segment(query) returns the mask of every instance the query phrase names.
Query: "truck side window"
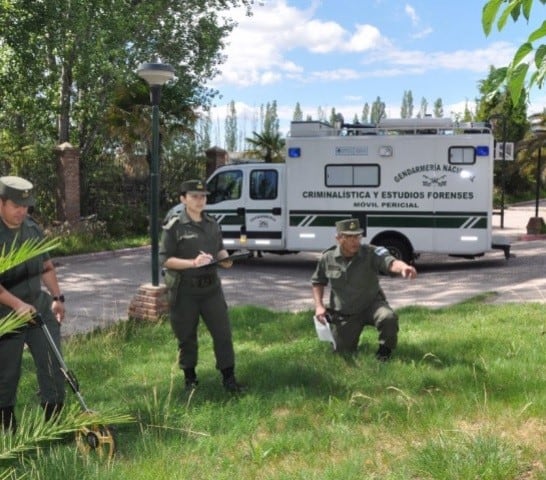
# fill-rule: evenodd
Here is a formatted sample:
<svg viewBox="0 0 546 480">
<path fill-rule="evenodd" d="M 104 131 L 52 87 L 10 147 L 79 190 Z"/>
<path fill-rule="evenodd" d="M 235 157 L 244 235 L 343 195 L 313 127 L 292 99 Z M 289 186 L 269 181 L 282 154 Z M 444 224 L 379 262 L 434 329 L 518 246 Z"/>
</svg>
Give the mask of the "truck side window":
<svg viewBox="0 0 546 480">
<path fill-rule="evenodd" d="M 243 175 L 241 170 L 234 170 L 232 171 L 220 172 L 211 179 L 207 184 L 207 189 L 209 190 L 210 194 L 207 199 L 207 204 L 214 204 L 228 200 L 238 200 L 241 196 Z"/>
<path fill-rule="evenodd" d="M 278 194 L 278 172 L 275 170 L 262 169 L 264 170 L 253 170 L 250 175 L 250 198 L 254 200 L 272 200 L 277 198 Z"/>
<path fill-rule="evenodd" d="M 475 148 L 472 146 L 453 146 L 449 147 L 448 158 L 449 164 L 460 165 L 465 165 L 474 164 L 476 161 L 476 157 Z"/>
</svg>

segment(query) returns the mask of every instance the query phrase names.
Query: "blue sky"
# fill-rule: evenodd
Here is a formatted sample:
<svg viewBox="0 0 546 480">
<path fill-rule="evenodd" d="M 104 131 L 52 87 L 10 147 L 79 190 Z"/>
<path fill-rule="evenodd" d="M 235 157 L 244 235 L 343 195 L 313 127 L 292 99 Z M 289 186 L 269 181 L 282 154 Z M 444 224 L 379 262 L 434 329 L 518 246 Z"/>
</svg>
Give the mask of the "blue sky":
<svg viewBox="0 0 546 480">
<path fill-rule="evenodd" d="M 452 116 L 452 112 L 462 112 L 466 103 L 474 111 L 474 99 L 479 96 L 478 82 L 486 78 L 490 64 L 499 67 L 507 65 L 516 49 L 545 18 L 546 7 L 536 0 L 529 25 L 523 18 L 516 23 L 510 21 L 502 32 L 495 30 L 486 38 L 481 25 L 481 13 L 485 0 L 266 0 L 253 8 L 253 15 L 247 18 L 241 12 L 231 11 L 239 24 L 229 38 L 225 53 L 227 60 L 221 67 L 221 74 L 209 85 L 221 92 L 211 115 L 216 126 L 213 141 L 223 146 L 223 123 L 229 102 L 235 100 L 240 132 L 248 137 L 256 127 L 260 106 L 276 99 L 283 135 L 287 132 L 297 101 L 305 114 L 317 119 L 319 106 L 328 117 L 333 106 L 351 122 L 355 114 L 360 115 L 365 102 L 371 105 L 379 95 L 386 104 L 389 118 L 399 117 L 404 90 L 412 90 L 415 115 L 424 97 L 427 101 L 429 114 L 436 99 L 442 98 L 445 116 Z M 538 90 L 531 95 L 530 113 L 542 110 L 546 104 L 545 90 Z"/>
</svg>

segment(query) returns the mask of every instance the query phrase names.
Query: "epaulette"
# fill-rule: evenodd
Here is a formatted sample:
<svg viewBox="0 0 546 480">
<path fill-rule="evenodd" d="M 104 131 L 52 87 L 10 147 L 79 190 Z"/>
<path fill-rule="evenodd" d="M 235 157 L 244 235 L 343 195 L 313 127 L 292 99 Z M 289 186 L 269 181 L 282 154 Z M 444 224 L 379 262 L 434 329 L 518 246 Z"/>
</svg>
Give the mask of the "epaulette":
<svg viewBox="0 0 546 480">
<path fill-rule="evenodd" d="M 334 250 L 336 247 L 336 245 L 332 245 L 332 246 L 328 248 L 321 252 L 322 253 L 326 253 L 326 252 Z"/>
<path fill-rule="evenodd" d="M 178 215 L 173 215 L 173 216 L 166 220 L 164 223 L 162 228 L 165 230 L 168 230 L 179 220 L 180 216 Z"/>
</svg>

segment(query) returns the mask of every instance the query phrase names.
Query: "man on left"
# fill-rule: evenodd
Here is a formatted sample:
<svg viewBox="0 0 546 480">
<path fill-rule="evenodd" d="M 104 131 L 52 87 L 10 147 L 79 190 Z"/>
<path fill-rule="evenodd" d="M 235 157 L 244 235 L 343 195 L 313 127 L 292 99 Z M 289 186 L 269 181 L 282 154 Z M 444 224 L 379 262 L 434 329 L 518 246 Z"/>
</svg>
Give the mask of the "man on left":
<svg viewBox="0 0 546 480">
<path fill-rule="evenodd" d="M 36 366 L 40 400 L 47 421 L 61 410 L 65 395 L 64 378 L 42 329 L 38 325 L 30 324 L 14 332 L 0 336 L 0 429 L 15 432 L 17 424 L 14 409 L 18 384 L 20 378 L 24 344 L 28 346 Z M 61 293 L 53 263 L 48 254 L 41 254 L 0 274 L 0 319 L 13 311 L 31 315 L 39 313 L 50 331 L 56 345 L 60 350 L 60 325 L 65 316 L 64 297 Z M 27 240 L 45 238 L 42 230 L 28 215 L 28 208 L 34 205 L 33 186 L 27 179 L 14 176 L 2 176 L 0 180 L 0 250 L 5 252 L 19 248 Z M 42 290 L 42 284 L 46 287 L 49 293 Z"/>
</svg>

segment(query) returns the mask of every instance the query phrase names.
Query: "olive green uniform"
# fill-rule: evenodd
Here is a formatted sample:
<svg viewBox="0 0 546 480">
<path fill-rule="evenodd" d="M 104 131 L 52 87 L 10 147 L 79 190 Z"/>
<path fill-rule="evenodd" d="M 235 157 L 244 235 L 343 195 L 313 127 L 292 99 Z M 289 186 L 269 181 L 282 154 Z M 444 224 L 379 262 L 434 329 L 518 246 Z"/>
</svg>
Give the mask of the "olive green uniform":
<svg viewBox="0 0 546 480">
<path fill-rule="evenodd" d="M 336 351 L 353 351 L 357 349 L 360 335 L 365 325 L 375 326 L 379 332 L 379 343 L 393 350 L 397 345 L 398 317 L 389 305 L 379 283 L 378 273 L 388 273 L 390 264 L 396 259 L 388 253 L 387 249 L 370 245 L 362 245 L 357 254 L 348 261 L 342 254 L 339 246 L 334 246 L 322 253 L 311 279 L 312 283 L 325 286 L 330 284 L 330 294 L 329 307 L 334 313 L 333 317 L 332 330 L 336 344 Z"/>
<path fill-rule="evenodd" d="M 170 319 L 171 325 L 179 344 L 179 364 L 182 369 L 192 369 L 198 364 L 198 344 L 197 335 L 198 323 L 201 316 L 212 337 L 217 369 L 222 370 L 234 366 L 234 352 L 228 311 L 216 265 L 180 270 L 165 270 L 165 283 L 169 289 Z M 202 222 L 194 222 L 183 209 L 180 214 L 168 220 L 164 226 L 159 251 L 161 265 L 170 257 L 193 259 L 202 251 L 216 258 L 219 251 L 223 249 L 221 230 L 215 219 L 203 212 Z"/>
<path fill-rule="evenodd" d="M 36 366 L 41 404 L 63 404 L 65 394 L 64 377 L 41 328 L 36 325 L 28 325 L 15 332 L 0 337 L 0 407 L 6 407 L 15 405 L 17 388 L 20 379 L 22 358 L 24 345 L 27 344 Z M 60 327 L 51 310 L 52 297 L 41 288 L 41 278 L 44 262 L 50 259 L 47 253 L 32 258 L 24 263 L 0 274 L 0 284 L 11 293 L 25 302 L 34 306 L 49 329 L 57 347 L 60 351 Z M 8 250 L 12 248 L 18 249 L 26 239 L 43 239 L 43 234 L 37 224 L 32 219 L 26 218 L 19 229 L 10 229 L 0 219 L 0 248 Z M 11 312 L 10 308 L 0 304 L 0 319 Z"/>
</svg>

